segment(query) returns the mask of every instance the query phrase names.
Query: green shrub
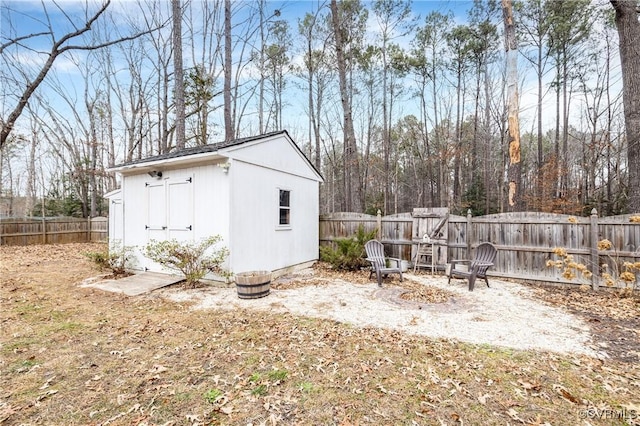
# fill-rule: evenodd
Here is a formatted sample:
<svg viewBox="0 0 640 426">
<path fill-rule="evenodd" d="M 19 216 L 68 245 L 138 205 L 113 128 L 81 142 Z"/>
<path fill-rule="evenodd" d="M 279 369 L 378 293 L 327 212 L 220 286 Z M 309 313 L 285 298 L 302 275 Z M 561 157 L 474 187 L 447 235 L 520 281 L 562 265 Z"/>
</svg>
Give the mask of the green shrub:
<svg viewBox="0 0 640 426">
<path fill-rule="evenodd" d="M 343 270 L 357 270 L 367 265 L 364 244 L 368 241 L 375 238 L 377 230 L 373 230 L 369 232 L 364 232 L 364 227 L 360 225 L 355 235 L 348 238 L 343 238 L 335 240 L 336 248 L 329 246 L 320 246 L 320 259 L 331 264 L 334 269 Z"/>
<path fill-rule="evenodd" d="M 199 242 L 180 242 L 174 239 L 170 240 L 158 241 L 153 240 L 144 247 L 145 255 L 150 259 L 168 268 L 182 273 L 186 279 L 186 287 L 194 287 L 207 273 L 212 272 L 227 278 L 232 275 L 221 266 L 229 253 L 226 247 L 213 248 L 222 240 L 221 236 L 217 235 L 202 240 Z"/>
<path fill-rule="evenodd" d="M 84 253 L 84 255 L 94 263 L 102 270 L 109 270 L 115 277 L 126 275 L 126 269 L 132 266 L 133 252 L 133 247 L 122 247 L 119 243 L 115 242 L 112 246 L 101 251 Z"/>
</svg>

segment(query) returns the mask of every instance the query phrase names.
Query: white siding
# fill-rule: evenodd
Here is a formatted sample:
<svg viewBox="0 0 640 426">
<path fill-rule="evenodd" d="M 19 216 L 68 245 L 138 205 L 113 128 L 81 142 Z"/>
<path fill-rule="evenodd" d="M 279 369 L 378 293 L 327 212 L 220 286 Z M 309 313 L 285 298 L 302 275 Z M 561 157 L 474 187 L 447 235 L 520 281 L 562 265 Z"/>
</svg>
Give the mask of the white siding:
<svg viewBox="0 0 640 426">
<path fill-rule="evenodd" d="M 227 247 L 229 238 L 228 178 L 221 168 L 214 165 L 207 165 L 178 170 L 164 170 L 162 179 L 151 178 L 146 173 L 142 174 L 124 176 L 123 183 L 125 226 L 125 244 L 135 248 L 137 260 L 137 269 L 145 269 L 162 272 L 161 267 L 142 256 L 142 249 L 151 240 L 175 239 L 185 241 L 196 241 L 214 235 L 221 235 Z"/>
<path fill-rule="evenodd" d="M 107 195 L 107 197 L 110 201 L 109 206 L 109 220 L 108 224 L 109 228 L 109 246 L 112 247 L 117 248 L 122 246 L 124 229 L 123 213 L 122 191 L 115 191 Z"/>
<path fill-rule="evenodd" d="M 254 164 L 277 171 L 284 171 L 290 174 L 320 181 L 319 177 L 314 171 L 306 159 L 292 143 L 285 136 L 280 136 L 275 139 L 257 142 L 230 148 L 227 153 L 232 159 L 242 161 L 246 163 Z"/>
<path fill-rule="evenodd" d="M 262 167 L 258 167 L 239 161 L 234 161 L 231 168 L 232 178 L 231 229 L 232 235 L 231 254 L 233 273 L 254 270 L 275 270 L 318 259 L 318 182 L 313 180 Z M 291 190 L 291 227 L 281 227 L 278 223 L 279 205 L 279 189 Z"/>
<path fill-rule="evenodd" d="M 223 150 L 220 155 L 228 155 L 230 167 L 227 171 L 216 163 L 205 164 L 201 162 L 171 170 L 169 162 L 162 167 L 163 177 L 159 179 L 150 177 L 143 166 L 138 172 L 134 169 L 125 172 L 122 181 L 124 231 L 123 244 L 135 248 L 138 260 L 137 269 L 162 270 L 142 255 L 142 249 L 150 239 L 165 239 L 198 240 L 215 235 L 221 235 L 223 245 L 229 248 L 230 254 L 226 267 L 235 273 L 253 270 L 276 270 L 315 260 L 318 256 L 319 176 L 289 139 L 282 135 L 272 139 L 265 139 Z M 286 227 L 279 226 L 279 189 L 290 190 L 291 225 Z"/>
<path fill-rule="evenodd" d="M 129 247 L 133 248 L 136 259 L 133 265 L 134 269 L 141 270 L 145 267 L 147 262 L 140 254 L 141 247 L 146 244 L 146 233 L 145 226 L 148 219 L 147 212 L 145 186 L 145 181 L 151 179 L 145 173 L 144 175 L 124 176 L 122 180 L 123 219 L 124 225 L 123 246 Z"/>
<path fill-rule="evenodd" d="M 222 239 L 221 245 L 229 248 L 230 235 L 229 226 L 229 176 L 223 170 L 215 164 L 212 165 L 200 166 L 192 168 L 194 176 L 194 235 L 197 240 L 216 235 L 221 235 Z M 227 259 L 226 268 L 230 269 L 229 259 Z"/>
</svg>

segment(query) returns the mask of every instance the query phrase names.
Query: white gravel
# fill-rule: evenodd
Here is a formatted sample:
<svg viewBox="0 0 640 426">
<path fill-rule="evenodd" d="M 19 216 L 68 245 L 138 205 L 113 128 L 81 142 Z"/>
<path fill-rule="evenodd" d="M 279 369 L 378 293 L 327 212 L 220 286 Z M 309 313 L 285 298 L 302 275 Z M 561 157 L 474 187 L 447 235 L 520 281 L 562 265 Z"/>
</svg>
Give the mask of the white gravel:
<svg viewBox="0 0 640 426">
<path fill-rule="evenodd" d="M 530 290 L 516 283 L 490 279 L 491 288 L 487 288 L 483 281 L 477 282 L 474 292 L 467 291 L 466 282 L 457 281 L 447 286 L 446 278 L 421 275 L 405 274 L 406 278 L 453 292 L 455 296 L 447 303 L 400 306 L 396 289 L 389 287 L 380 288 L 373 282 L 369 285 L 360 285 L 343 282 L 285 290 L 272 290 L 268 297 L 248 300 L 238 298 L 235 289 L 210 287 L 191 290 L 169 288 L 155 292 L 171 300 L 195 302 L 194 309 L 255 309 L 289 313 L 319 318 L 326 318 L 362 327 L 377 327 L 395 329 L 411 334 L 456 340 L 477 344 L 487 344 L 518 349 L 534 349 L 562 353 L 582 354 L 595 357 L 607 356 L 593 349 L 589 327 L 579 318 L 559 308 L 545 305 L 530 295 Z"/>
</svg>

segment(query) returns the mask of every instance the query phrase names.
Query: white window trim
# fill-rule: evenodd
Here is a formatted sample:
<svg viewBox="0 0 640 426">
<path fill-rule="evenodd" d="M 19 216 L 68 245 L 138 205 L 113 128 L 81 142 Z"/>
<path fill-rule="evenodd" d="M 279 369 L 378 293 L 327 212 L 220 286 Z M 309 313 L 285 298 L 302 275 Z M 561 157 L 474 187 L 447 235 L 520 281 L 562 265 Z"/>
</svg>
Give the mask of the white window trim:
<svg viewBox="0 0 640 426">
<path fill-rule="evenodd" d="M 291 204 L 291 193 L 292 193 L 291 189 L 283 187 L 277 187 L 277 196 L 278 204 L 277 202 L 276 223 L 276 230 L 288 230 L 292 229 L 291 220 L 291 213 L 292 209 Z M 280 204 L 280 191 L 285 191 L 289 192 L 289 206 L 284 208 L 286 208 L 289 210 L 289 224 L 280 224 L 280 212 L 282 208 Z"/>
</svg>

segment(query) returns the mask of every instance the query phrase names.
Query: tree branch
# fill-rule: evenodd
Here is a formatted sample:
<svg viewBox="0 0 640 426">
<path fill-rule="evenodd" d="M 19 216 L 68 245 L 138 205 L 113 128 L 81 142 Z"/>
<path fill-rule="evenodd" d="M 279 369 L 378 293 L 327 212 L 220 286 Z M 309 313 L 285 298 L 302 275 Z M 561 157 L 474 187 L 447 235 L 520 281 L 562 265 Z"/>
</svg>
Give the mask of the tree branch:
<svg viewBox="0 0 640 426">
<path fill-rule="evenodd" d="M 9 41 L 1 45 L 0 46 L 0 54 L 2 54 L 5 49 L 10 46 L 14 44 L 20 43 L 22 41 L 28 39 L 51 34 L 51 32 L 42 32 L 40 33 L 36 33 L 23 36 L 15 38 L 16 39 L 9 39 Z"/>
<path fill-rule="evenodd" d="M 0 118 L 0 123 L 2 126 L 0 130 L 0 149 L 3 147 L 15 125 L 15 123 L 22 113 L 29 100 L 38 87 L 42 82 L 52 67 L 57 57 L 63 53 L 72 50 L 94 50 L 113 45 L 122 42 L 136 39 L 157 30 L 158 28 L 151 29 L 141 33 L 96 45 L 88 46 L 71 45 L 63 46 L 68 41 L 90 31 L 92 26 L 106 10 L 112 0 L 106 0 L 101 8 L 87 21 L 83 27 L 73 32 L 67 34 L 54 43 L 48 56 L 47 60 L 34 80 L 28 84 L 17 104 L 6 120 Z M 21 39 L 28 38 L 35 35 L 22 37 Z M 9 41 L 10 45 L 15 43 L 15 41 Z M 49 32 L 41 34 L 51 34 Z M 3 49 L 7 46 L 3 45 Z"/>
</svg>

